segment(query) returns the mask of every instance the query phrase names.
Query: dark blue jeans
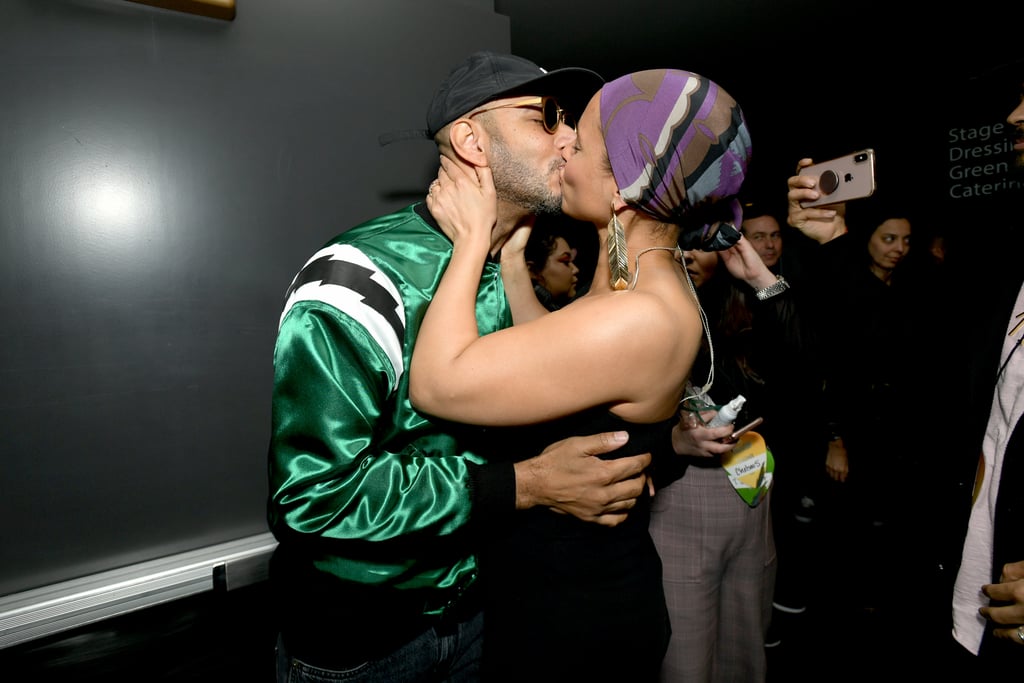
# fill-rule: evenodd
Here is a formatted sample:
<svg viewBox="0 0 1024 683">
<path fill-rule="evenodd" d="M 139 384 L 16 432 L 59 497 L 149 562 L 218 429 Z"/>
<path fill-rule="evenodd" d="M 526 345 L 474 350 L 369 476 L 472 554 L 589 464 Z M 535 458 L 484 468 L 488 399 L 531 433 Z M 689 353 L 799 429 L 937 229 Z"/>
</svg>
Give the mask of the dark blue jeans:
<svg viewBox="0 0 1024 683">
<path fill-rule="evenodd" d="M 384 657 L 366 662 L 346 670 L 325 669 L 308 664 L 290 655 L 279 636 L 276 651 L 277 683 L 317 683 L 341 681 L 355 683 L 445 682 L 466 683 L 479 681 L 482 650 L 483 624 L 482 612 L 462 622 L 433 627 Z"/>
</svg>

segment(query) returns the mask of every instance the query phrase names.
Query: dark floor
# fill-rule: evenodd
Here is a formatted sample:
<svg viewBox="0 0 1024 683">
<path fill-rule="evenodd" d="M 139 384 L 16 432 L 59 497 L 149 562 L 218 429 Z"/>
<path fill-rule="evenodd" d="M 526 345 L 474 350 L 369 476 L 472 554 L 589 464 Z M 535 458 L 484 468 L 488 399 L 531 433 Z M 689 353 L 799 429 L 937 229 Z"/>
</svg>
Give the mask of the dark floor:
<svg viewBox="0 0 1024 683">
<path fill-rule="evenodd" d="M 1018 673 L 1006 671 L 995 677 L 978 669 L 978 660 L 953 641 L 940 615 L 925 616 L 909 581 L 906 606 L 898 613 L 815 613 L 810 610 L 794 623 L 791 633 L 776 647 L 768 650 L 768 683 L 877 683 L 933 681 L 955 681 L 959 683 L 985 683 L 1002 680 L 1014 680 Z"/>
<path fill-rule="evenodd" d="M 776 533 L 779 567 L 776 583 L 776 601 L 807 606 L 802 614 L 789 614 L 774 610 L 772 633 L 780 637 L 780 644 L 765 651 L 768 657 L 768 683 L 852 682 L 887 683 L 891 681 L 955 680 L 959 683 L 976 683 L 969 674 L 972 658 L 951 639 L 950 620 L 952 579 L 950 565 L 939 561 L 939 543 L 918 527 L 877 522 L 867 526 L 820 516 L 811 524 L 799 524 L 789 528 L 789 537 Z M 784 582 L 783 561 L 795 558 L 802 569 L 797 578 Z"/>
<path fill-rule="evenodd" d="M 937 674 L 935 663 L 921 658 L 922 644 L 917 642 L 909 626 L 899 625 L 891 615 L 833 611 L 827 612 L 809 608 L 803 615 L 787 615 L 788 625 L 783 630 L 781 644 L 768 650 L 768 683 L 815 683 L 826 681 L 830 683 L 851 682 L 889 683 L 893 681 L 914 681 L 925 680 Z"/>
<path fill-rule="evenodd" d="M 93 681 L 181 682 L 236 681 L 273 683 L 273 648 L 276 637 L 267 608 L 266 585 L 257 584 L 226 592 L 209 592 L 157 606 L 63 633 L 0 650 L 0 670 L 5 681 L 58 681 L 75 683 Z"/>
<path fill-rule="evenodd" d="M 0 671 L 5 681 L 103 681 L 182 682 L 233 681 L 272 683 L 274 630 L 267 605 L 266 586 L 260 584 L 224 593 L 213 592 L 195 596 L 0 651 Z M 907 606 L 901 613 L 838 608 L 821 600 L 824 591 L 810 601 L 804 614 L 790 615 L 782 626 L 782 644 L 768 650 L 768 683 L 852 682 L 887 683 L 891 681 L 949 680 L 949 669 L 940 656 L 944 634 L 937 620 L 915 602 L 914 581 L 909 582 Z M 975 683 L 968 678 L 959 677 L 957 683 Z"/>
</svg>

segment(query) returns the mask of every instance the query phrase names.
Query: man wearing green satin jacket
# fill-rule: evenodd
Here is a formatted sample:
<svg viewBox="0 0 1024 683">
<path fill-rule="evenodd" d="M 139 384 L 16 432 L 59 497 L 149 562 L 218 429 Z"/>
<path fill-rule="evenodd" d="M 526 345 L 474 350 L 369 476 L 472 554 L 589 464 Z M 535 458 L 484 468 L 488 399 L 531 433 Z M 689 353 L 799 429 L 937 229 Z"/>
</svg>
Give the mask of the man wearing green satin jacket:
<svg viewBox="0 0 1024 683">
<path fill-rule="evenodd" d="M 347 230 L 310 257 L 288 289 L 274 353 L 273 425 L 269 454 L 269 524 L 279 543 L 270 570 L 280 628 L 277 657 L 278 681 L 344 675 L 347 681 L 478 680 L 482 633 L 475 549 L 480 535 L 515 511 L 543 504 L 595 523 L 613 525 L 622 520 L 643 488 L 648 455 L 606 461 L 593 456 L 619 447 L 621 435 L 605 434 L 566 440 L 523 462 L 488 464 L 488 431 L 449 423 L 418 413 L 409 402 L 407 370 L 419 325 L 451 255 L 452 245 L 421 202 Z M 434 138 L 441 153 L 492 169 L 499 200 L 498 219 L 492 233 L 492 261 L 484 268 L 477 299 L 477 320 L 482 334 L 512 325 L 497 256 L 512 231 L 538 213 L 559 211 L 561 150 L 576 141 L 562 108 L 579 112 L 602 83 L 598 74 L 582 69 L 543 70 L 522 58 L 481 51 L 453 69 L 428 106 L 426 136 Z"/>
</svg>

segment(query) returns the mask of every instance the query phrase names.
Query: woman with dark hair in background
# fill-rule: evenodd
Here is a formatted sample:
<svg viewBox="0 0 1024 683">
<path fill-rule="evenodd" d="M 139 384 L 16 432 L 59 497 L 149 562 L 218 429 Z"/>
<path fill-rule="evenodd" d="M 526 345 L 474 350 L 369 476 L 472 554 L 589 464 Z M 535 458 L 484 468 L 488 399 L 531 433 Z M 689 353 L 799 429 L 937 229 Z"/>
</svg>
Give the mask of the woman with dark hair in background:
<svg viewBox="0 0 1024 683">
<path fill-rule="evenodd" d="M 882 194 L 824 208 L 837 210 L 831 222 L 801 220 L 801 190 L 792 190 L 789 223 L 820 244 L 806 262 L 824 378 L 824 407 L 829 438 L 815 524 L 821 536 L 817 585 L 838 585 L 828 606 L 838 618 L 849 620 L 851 637 L 869 637 L 879 646 L 887 646 L 907 625 L 894 614 L 901 608 L 900 577 L 912 577 L 922 589 L 938 582 L 937 537 L 945 532 L 936 518 L 944 513 L 930 505 L 946 465 L 937 455 L 941 420 L 957 418 L 949 403 L 940 403 L 949 378 L 942 371 L 942 321 L 947 317 L 945 292 L 923 248 L 916 255 L 910 250 L 917 219 L 910 207 L 912 200 Z M 811 164 L 804 158 L 798 168 Z"/>
<path fill-rule="evenodd" d="M 557 310 L 572 301 L 577 296 L 577 283 L 580 270 L 576 263 L 577 252 L 568 241 L 566 235 L 554 225 L 535 226 L 531 232 L 524 252 L 526 263 L 537 299 L 549 310 Z"/>
</svg>

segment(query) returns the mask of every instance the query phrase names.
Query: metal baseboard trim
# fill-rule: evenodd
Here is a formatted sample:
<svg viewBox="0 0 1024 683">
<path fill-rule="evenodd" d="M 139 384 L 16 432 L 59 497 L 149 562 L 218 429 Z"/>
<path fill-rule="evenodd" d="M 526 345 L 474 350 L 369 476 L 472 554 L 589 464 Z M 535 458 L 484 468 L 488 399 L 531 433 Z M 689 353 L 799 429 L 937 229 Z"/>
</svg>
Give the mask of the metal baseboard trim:
<svg viewBox="0 0 1024 683">
<path fill-rule="evenodd" d="M 270 557 L 277 543 L 272 534 L 266 533 L 18 593 L 0 597 L 0 649 L 202 592 L 233 589 L 265 579 Z"/>
</svg>

